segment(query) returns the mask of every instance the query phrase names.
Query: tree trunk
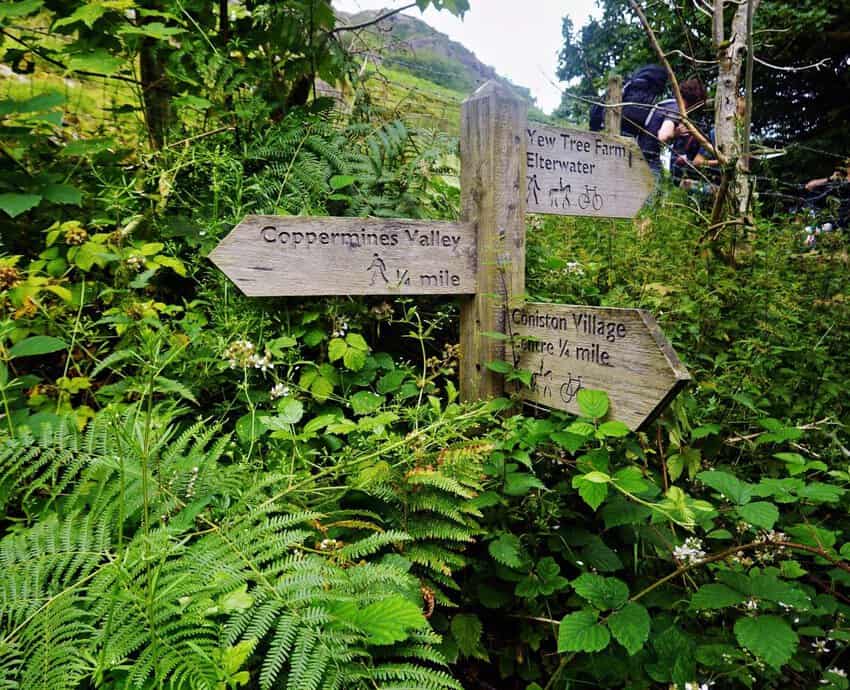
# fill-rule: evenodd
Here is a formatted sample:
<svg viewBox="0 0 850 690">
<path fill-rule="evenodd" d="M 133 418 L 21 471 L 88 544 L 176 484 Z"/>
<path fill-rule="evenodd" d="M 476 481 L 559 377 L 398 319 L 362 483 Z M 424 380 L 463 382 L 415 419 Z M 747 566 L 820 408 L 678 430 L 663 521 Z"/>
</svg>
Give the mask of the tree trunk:
<svg viewBox="0 0 850 690">
<path fill-rule="evenodd" d="M 751 18 L 762 0 L 736 1 L 729 39 L 725 39 L 724 8 L 727 0 L 715 0 L 713 30 L 719 64 L 715 100 L 715 147 L 730 161 L 723 174 L 730 176 L 729 189 L 733 195 L 737 212 L 747 214 L 749 203 L 749 179 L 747 175 L 748 161 L 744 154 L 748 146 L 744 138 L 749 136 L 744 125 L 749 119 L 746 109 L 752 106 L 740 93 L 741 73 L 750 40 Z M 721 214 L 715 213 L 714 222 L 720 222 Z"/>
<path fill-rule="evenodd" d="M 164 145 L 171 119 L 171 96 L 168 79 L 166 73 L 164 52 L 158 49 L 161 42 L 156 39 L 144 36 L 141 43 L 139 56 L 140 66 L 140 78 L 146 125 L 150 142 L 155 149 L 159 149 Z M 149 0 L 145 4 L 145 9 L 163 11 L 162 3 L 158 0 Z M 162 21 L 154 15 L 147 19 L 137 16 L 137 21 L 141 24 L 151 21 Z"/>
</svg>

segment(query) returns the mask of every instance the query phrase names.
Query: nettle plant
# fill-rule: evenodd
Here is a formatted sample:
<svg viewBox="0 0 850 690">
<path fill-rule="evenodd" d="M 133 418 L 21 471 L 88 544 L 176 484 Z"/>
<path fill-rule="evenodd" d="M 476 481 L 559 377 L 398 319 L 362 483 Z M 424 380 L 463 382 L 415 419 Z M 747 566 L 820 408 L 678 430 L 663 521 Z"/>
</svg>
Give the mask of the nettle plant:
<svg viewBox="0 0 850 690">
<path fill-rule="evenodd" d="M 491 479 L 477 504 L 483 508 L 486 534 L 469 570 L 460 575 L 465 598 L 459 623 L 451 627 L 460 657 L 479 667 L 481 659 L 496 662 L 503 678 L 523 679 L 529 688 L 567 688 L 583 682 L 599 687 L 648 687 L 661 682 L 677 688 L 734 687 L 846 687 L 849 601 L 842 592 L 850 582 L 850 544 L 846 543 L 847 466 L 839 469 L 781 448 L 801 440 L 802 430 L 764 419 L 764 431 L 747 440 L 751 457 L 764 465 L 754 474 L 744 457 L 709 469 L 705 459 L 682 464 L 683 447 L 658 448 L 644 434 L 631 434 L 620 422 L 603 421 L 609 407 L 605 393 L 581 390 L 578 401 L 584 417 L 572 422 L 557 414 L 548 419 L 508 418 L 485 469 Z M 720 432 L 713 424 L 689 432 L 694 444 Z M 759 457 L 763 448 L 777 449 L 767 459 Z"/>
</svg>

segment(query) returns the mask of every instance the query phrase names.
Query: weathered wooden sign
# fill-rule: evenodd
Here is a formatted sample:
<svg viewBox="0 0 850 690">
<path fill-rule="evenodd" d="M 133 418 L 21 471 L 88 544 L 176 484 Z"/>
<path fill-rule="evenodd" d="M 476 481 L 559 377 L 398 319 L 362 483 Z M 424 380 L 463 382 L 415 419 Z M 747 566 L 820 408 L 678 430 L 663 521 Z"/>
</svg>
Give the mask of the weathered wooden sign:
<svg viewBox="0 0 850 690">
<path fill-rule="evenodd" d="M 210 258 L 247 296 L 392 295 L 466 295 L 461 304 L 461 397 L 469 401 L 503 394 L 504 382 L 487 364 L 508 357 L 504 341 L 488 336 L 492 332 L 519 334 L 520 368 L 533 371 L 532 386 L 523 393 L 526 401 L 578 413 L 576 395 L 581 388 L 606 390 L 610 399 L 610 416 L 636 429 L 651 420 L 691 378 L 649 314 L 640 310 L 522 303 L 525 291 L 525 212 L 628 218 L 638 213 L 655 182 L 640 152 L 630 139 L 527 123 L 527 104 L 497 82 L 488 82 L 463 102 L 461 130 L 461 201 L 463 222 L 315 217 L 248 216 L 210 253 Z"/>
<path fill-rule="evenodd" d="M 248 296 L 386 295 L 475 294 L 477 287 L 477 260 L 475 227 L 468 223 L 412 220 L 258 216 L 248 216 L 210 253 L 210 259 Z"/>
<path fill-rule="evenodd" d="M 532 385 L 522 391 L 525 400 L 578 414 L 577 394 L 582 388 L 606 391 L 610 401 L 610 417 L 621 421 L 634 430 L 651 421 L 691 378 L 651 315 L 644 310 L 530 303 L 510 311 L 511 332 L 519 338 L 520 368 L 533 371 Z"/>
<path fill-rule="evenodd" d="M 639 149 L 631 139 L 572 129 L 559 128 L 528 123 L 525 131 L 526 147 L 526 205 L 528 213 L 630 218 L 637 214 L 654 187 L 654 178 Z"/>
</svg>

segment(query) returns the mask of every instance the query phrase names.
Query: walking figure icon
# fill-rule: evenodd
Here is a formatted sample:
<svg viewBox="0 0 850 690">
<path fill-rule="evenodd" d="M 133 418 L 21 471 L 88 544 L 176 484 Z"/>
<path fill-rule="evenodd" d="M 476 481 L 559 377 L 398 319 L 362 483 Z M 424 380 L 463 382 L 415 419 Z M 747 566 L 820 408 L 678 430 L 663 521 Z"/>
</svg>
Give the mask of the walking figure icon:
<svg viewBox="0 0 850 690">
<path fill-rule="evenodd" d="M 366 270 L 372 274 L 370 284 L 370 286 L 374 286 L 379 276 L 385 284 L 389 283 L 386 273 L 386 265 L 385 263 L 378 253 L 374 253 L 372 262 Z"/>
<path fill-rule="evenodd" d="M 526 202 L 529 203 L 533 195 L 535 205 L 539 203 L 538 194 L 542 189 L 538 183 L 536 174 L 527 176 L 528 183 L 527 192 L 527 197 Z"/>
</svg>

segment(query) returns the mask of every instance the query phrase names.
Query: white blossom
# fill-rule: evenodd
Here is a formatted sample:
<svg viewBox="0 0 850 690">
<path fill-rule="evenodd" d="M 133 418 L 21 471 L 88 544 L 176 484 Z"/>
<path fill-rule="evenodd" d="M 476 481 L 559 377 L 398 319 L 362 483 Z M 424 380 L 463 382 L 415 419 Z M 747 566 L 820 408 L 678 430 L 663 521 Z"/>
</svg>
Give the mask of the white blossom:
<svg viewBox="0 0 850 690">
<path fill-rule="evenodd" d="M 824 654 L 830 652 L 828 641 L 820 639 L 816 639 L 811 645 L 812 649 L 819 654 Z"/>
<path fill-rule="evenodd" d="M 277 383 L 271 388 L 270 393 L 270 398 L 275 399 L 288 396 L 291 390 L 289 386 L 283 383 Z"/>
<path fill-rule="evenodd" d="M 687 565 L 693 565 L 702 561 L 706 555 L 702 547 L 702 543 L 697 537 L 688 537 L 683 543 L 673 549 L 673 555 L 674 559 Z"/>
</svg>

